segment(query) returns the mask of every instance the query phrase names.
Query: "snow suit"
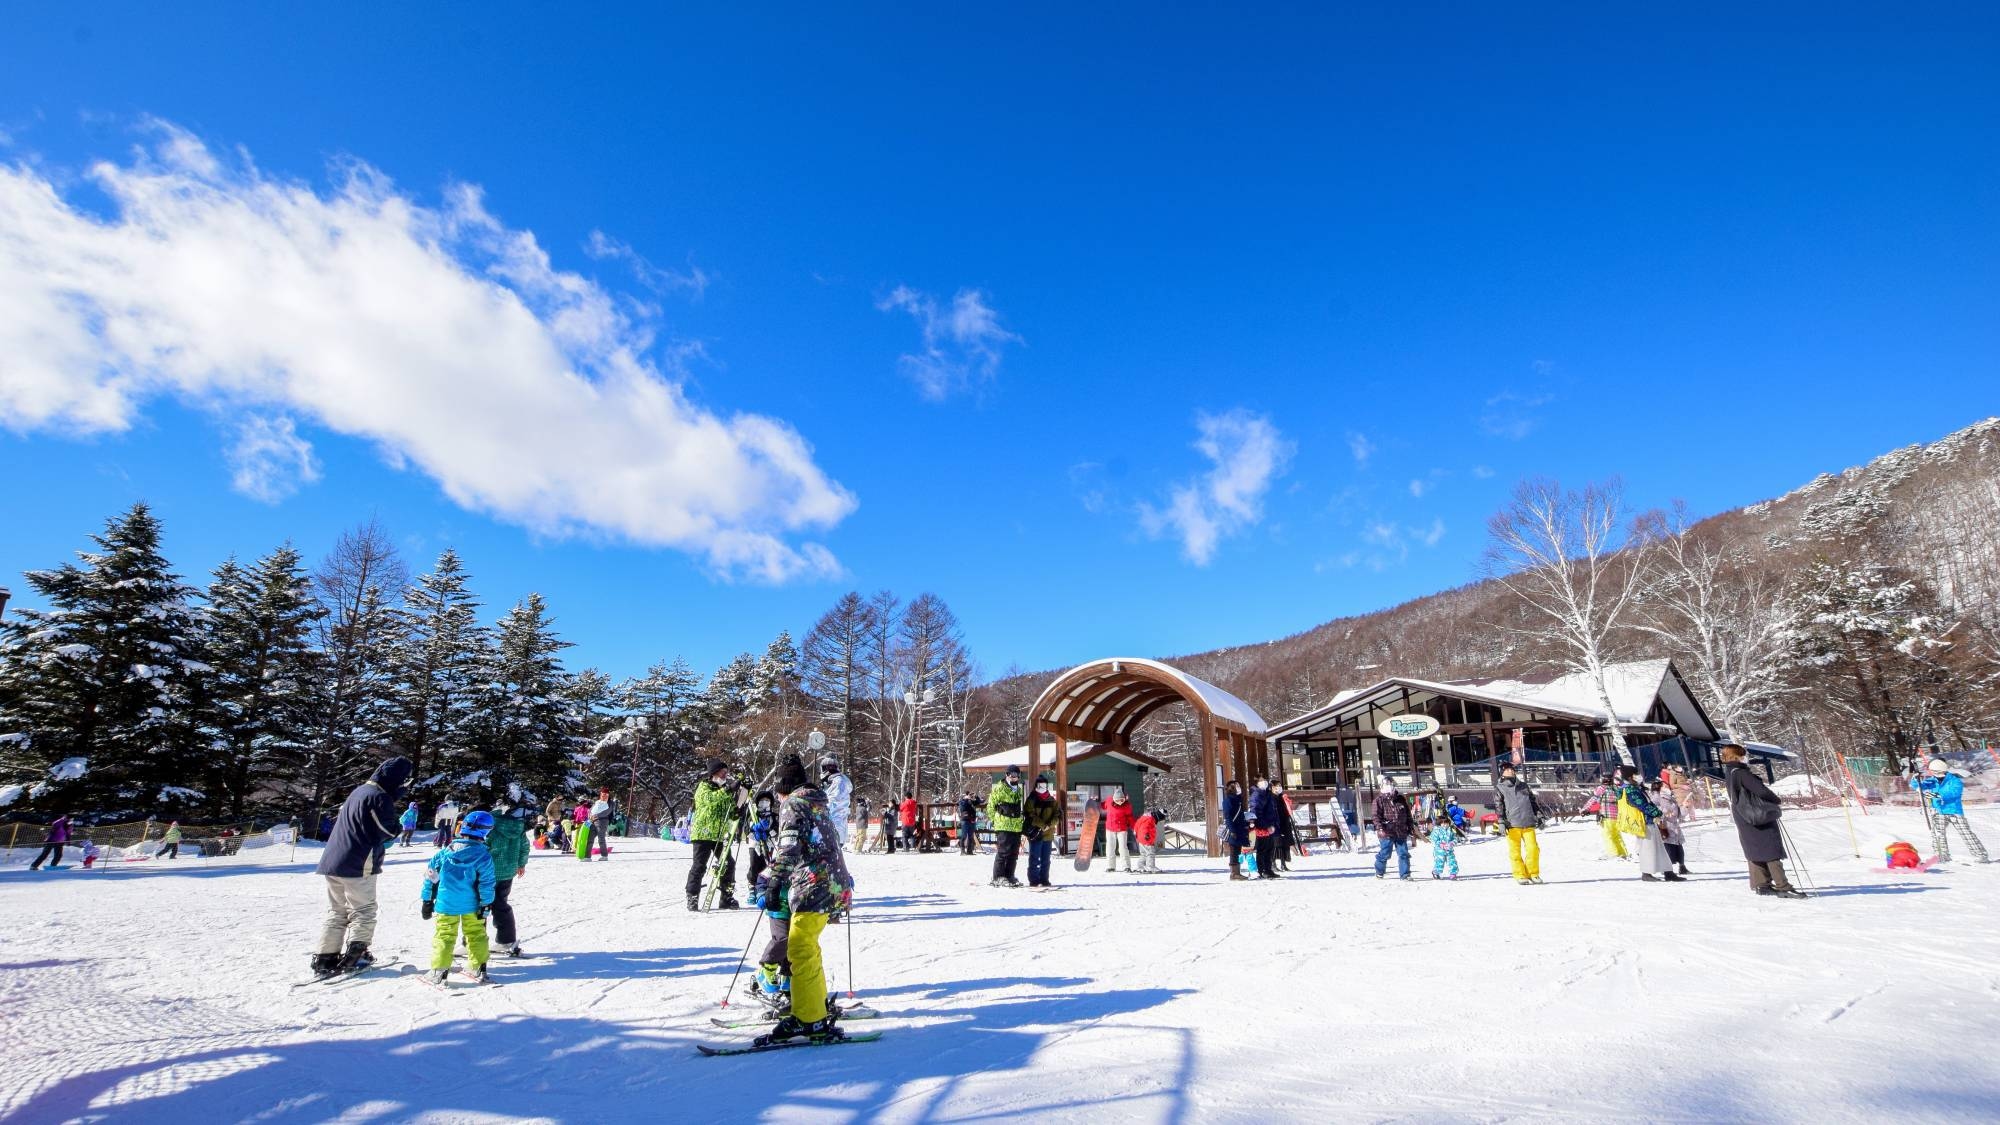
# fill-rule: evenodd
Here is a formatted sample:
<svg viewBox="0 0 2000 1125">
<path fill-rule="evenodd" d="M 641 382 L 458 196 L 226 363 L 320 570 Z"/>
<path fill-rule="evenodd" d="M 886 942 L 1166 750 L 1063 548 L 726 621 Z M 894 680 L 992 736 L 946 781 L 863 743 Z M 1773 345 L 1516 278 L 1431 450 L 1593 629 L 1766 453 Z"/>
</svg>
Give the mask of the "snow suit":
<svg viewBox="0 0 2000 1125">
<path fill-rule="evenodd" d="M 1682 826 L 1683 811 L 1679 802 L 1664 784 L 1655 800 L 1661 811 L 1658 823 L 1667 860 L 1684 874 L 1686 873 L 1684 837 Z"/>
<path fill-rule="evenodd" d="M 1277 832 L 1281 821 L 1280 802 L 1267 786 L 1251 789 L 1249 805 L 1250 830 L 1254 843 L 1258 877 L 1262 879 L 1278 878 L 1275 857 Z"/>
<path fill-rule="evenodd" d="M 1592 802 L 1595 806 L 1600 831 L 1604 839 L 1607 857 L 1630 858 L 1617 823 L 1617 803 L 1619 787 L 1601 784 L 1592 791 Z"/>
<path fill-rule="evenodd" d="M 1134 808 L 1128 799 L 1114 797 L 1103 805 L 1103 824 L 1107 846 L 1108 870 L 1117 870 L 1121 857 L 1128 872 L 1133 868 L 1127 837 L 1134 819 Z"/>
<path fill-rule="evenodd" d="M 71 821 L 69 815 L 61 815 L 53 821 L 45 832 L 43 848 L 31 865 L 30 870 L 38 870 L 46 860 L 53 867 L 60 865 L 64 847 L 70 839 Z"/>
<path fill-rule="evenodd" d="M 1414 826 L 1408 800 L 1401 792 L 1392 791 L 1386 793 L 1378 792 L 1373 802 L 1373 817 L 1379 841 L 1374 870 L 1378 877 L 1385 876 L 1388 858 L 1393 853 L 1397 860 L 1399 878 L 1408 878 L 1410 874 L 1409 842 Z"/>
<path fill-rule="evenodd" d="M 404 810 L 399 821 L 400 835 L 399 842 L 400 846 L 407 847 L 411 845 L 413 835 L 419 824 L 419 814 L 417 804 L 412 801 Z"/>
<path fill-rule="evenodd" d="M 693 798 L 694 810 L 691 833 L 694 855 L 685 885 L 685 893 L 691 899 L 699 898 L 710 863 L 719 863 L 718 881 L 723 909 L 734 909 L 736 905 L 734 894 L 734 859 L 729 850 L 731 842 L 727 839 L 737 805 L 736 789 L 716 785 L 711 779 L 697 783 Z"/>
<path fill-rule="evenodd" d="M 1957 774 L 1948 773 L 1938 777 L 1924 777 L 1911 780 L 1911 788 L 1919 792 L 1921 798 L 1931 804 L 1933 811 L 1930 821 L 1935 856 L 1941 861 L 1951 861 L 1947 829 L 1955 828 L 1963 835 L 1976 862 L 1988 863 L 1988 855 L 1981 840 L 1972 830 L 1964 815 L 1963 802 L 1964 782 Z"/>
<path fill-rule="evenodd" d="M 398 836 L 394 808 L 413 770 L 412 763 L 399 755 L 379 764 L 370 779 L 351 792 L 336 817 L 315 871 L 326 879 L 329 906 L 317 952 L 326 956 L 360 947 L 364 950 L 372 939 L 377 917 L 376 878 L 380 873 L 387 844 Z"/>
<path fill-rule="evenodd" d="M 1496 781 L 1496 808 L 1501 826 L 1507 837 L 1513 876 L 1517 882 L 1539 880 L 1539 848 L 1537 836 L 1540 816 L 1537 800 L 1529 786 L 1518 778 L 1502 777 Z"/>
<path fill-rule="evenodd" d="M 1149 812 L 1137 818 L 1134 827 L 1135 836 L 1140 852 L 1139 871 L 1147 873 L 1157 873 L 1157 851 L 1159 840 L 1159 827 L 1156 818 Z"/>
<path fill-rule="evenodd" d="M 496 870 L 491 853 L 482 841 L 462 838 L 451 849 L 439 851 L 430 859 L 420 893 L 426 918 L 436 913 L 431 969 L 449 970 L 462 931 L 468 951 L 469 965 L 476 971 L 487 963 L 489 952 L 485 916 L 495 897 Z"/>
<path fill-rule="evenodd" d="M 1885 866 L 1891 870 L 1906 869 L 1921 870 L 1924 865 L 1920 854 L 1914 846 L 1905 841 L 1894 841 L 1885 848 Z"/>
<path fill-rule="evenodd" d="M 82 867 L 87 870 L 91 869 L 100 852 L 98 845 L 87 839 L 82 846 Z"/>
<path fill-rule="evenodd" d="M 993 869 L 993 879 L 1016 884 L 1015 873 L 1024 820 L 1023 816 L 1024 792 L 1018 784 L 1011 785 L 1003 778 L 995 781 L 988 795 L 987 809 L 988 819 L 996 838 L 996 851 Z"/>
<path fill-rule="evenodd" d="M 1782 866 L 1786 855 L 1779 826 L 1782 808 L 1776 793 L 1742 761 L 1725 763 L 1725 780 L 1731 812 L 1750 871 L 1750 884 L 1756 893 L 1784 893 L 1792 890 Z"/>
<path fill-rule="evenodd" d="M 827 1016 L 825 974 L 819 943 L 830 914 L 842 908 L 853 883 L 834 837 L 824 792 L 808 784 L 786 796 L 779 810 L 779 835 L 768 874 L 769 886 L 782 889 L 791 912 L 786 948 L 791 968 L 793 1017 L 811 1024 Z"/>
<path fill-rule="evenodd" d="M 829 819 L 834 827 L 838 844 L 844 851 L 847 846 L 848 825 L 852 799 L 852 783 L 844 773 L 836 772 L 823 778 L 823 787 L 827 797 Z"/>
<path fill-rule="evenodd" d="M 528 856 L 528 844 L 526 824 L 527 809 L 516 808 L 496 817 L 486 845 L 495 869 L 494 891 L 490 911 L 495 923 L 495 939 L 502 947 L 512 947 L 517 939 L 515 914 L 510 899 L 511 885 L 524 871 Z"/>
<path fill-rule="evenodd" d="M 1437 878 L 1448 872 L 1451 878 L 1456 879 L 1459 873 L 1459 866 L 1455 852 L 1459 834 L 1447 818 L 1439 821 L 1433 825 L 1428 838 L 1433 848 L 1433 877 Z"/>
<path fill-rule="evenodd" d="M 1029 793 L 1024 812 L 1024 833 L 1029 843 L 1028 886 L 1051 886 L 1049 874 L 1055 835 L 1061 830 L 1061 807 L 1053 794 Z"/>
</svg>

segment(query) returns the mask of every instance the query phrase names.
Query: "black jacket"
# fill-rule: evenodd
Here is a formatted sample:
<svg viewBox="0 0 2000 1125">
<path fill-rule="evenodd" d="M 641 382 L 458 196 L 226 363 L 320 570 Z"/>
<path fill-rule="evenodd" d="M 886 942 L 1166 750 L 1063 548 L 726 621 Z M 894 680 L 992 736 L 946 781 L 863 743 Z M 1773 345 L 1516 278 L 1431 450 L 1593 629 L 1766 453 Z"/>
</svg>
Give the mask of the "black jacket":
<svg viewBox="0 0 2000 1125">
<path fill-rule="evenodd" d="M 397 756 L 380 763 L 370 780 L 354 789 L 339 811 L 316 870 L 319 874 L 352 878 L 381 872 L 385 845 L 400 835 L 398 803 L 414 769 L 410 760 Z"/>
<path fill-rule="evenodd" d="M 1725 772 L 1726 784 L 1732 815 L 1746 859 L 1751 862 L 1761 863 L 1782 860 L 1786 857 L 1779 821 L 1781 806 L 1778 796 L 1744 762 L 1727 763 Z"/>
<path fill-rule="evenodd" d="M 1240 847 L 1247 846 L 1249 842 L 1249 822 L 1245 812 L 1245 802 L 1241 795 L 1233 793 L 1225 793 L 1222 799 L 1220 813 L 1221 826 L 1229 841 L 1233 846 Z"/>
</svg>

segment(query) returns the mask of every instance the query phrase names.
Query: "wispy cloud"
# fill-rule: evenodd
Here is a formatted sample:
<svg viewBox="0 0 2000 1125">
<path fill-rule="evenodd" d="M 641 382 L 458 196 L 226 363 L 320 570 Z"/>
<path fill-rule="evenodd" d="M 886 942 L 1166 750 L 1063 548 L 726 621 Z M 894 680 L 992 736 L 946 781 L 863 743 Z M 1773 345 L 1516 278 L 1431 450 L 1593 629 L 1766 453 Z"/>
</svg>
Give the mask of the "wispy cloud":
<svg viewBox="0 0 2000 1125">
<path fill-rule="evenodd" d="M 1414 547 L 1435 548 L 1448 533 L 1443 518 L 1434 518 L 1429 525 L 1406 525 L 1396 521 L 1370 519 L 1360 531 L 1361 546 L 1343 553 L 1335 560 L 1343 567 L 1365 566 L 1379 572 L 1406 563 Z"/>
<path fill-rule="evenodd" d="M 1482 480 L 1490 479 L 1495 476 L 1495 470 L 1488 466 L 1482 464 L 1474 466 L 1471 472 L 1474 478 Z"/>
<path fill-rule="evenodd" d="M 1376 450 L 1376 446 L 1363 434 L 1356 432 L 1350 432 L 1347 436 L 1347 441 L 1350 452 L 1357 466 L 1365 469 Z"/>
<path fill-rule="evenodd" d="M 1422 498 L 1431 487 L 1430 483 L 1422 478 L 1409 480 L 1408 489 L 1411 496 L 1415 498 Z"/>
<path fill-rule="evenodd" d="M 428 474 L 454 503 L 548 535 L 602 537 L 692 552 L 719 575 L 771 580 L 838 572 L 831 553 L 797 535 L 840 522 L 857 502 L 815 464 L 811 446 L 786 422 L 757 414 L 721 414 L 691 402 L 671 361 L 656 357 L 654 320 L 583 276 L 555 269 L 532 233 L 508 228 L 487 211 L 477 187 L 452 185 L 437 206 L 420 202 L 363 162 L 344 162 L 330 191 L 264 174 L 240 155 L 221 161 L 193 134 L 151 121 L 149 142 L 126 163 L 98 162 L 88 182 L 110 200 L 108 211 L 69 200 L 70 177 L 45 174 L 33 159 L 0 168 L 0 427 L 22 432 L 89 434 L 128 430 L 151 400 L 171 396 L 214 410 L 234 427 L 236 487 L 271 498 L 320 471 L 292 419 L 370 443 L 392 463 Z"/>
<path fill-rule="evenodd" d="M 1240 409 L 1219 415 L 1197 415 L 1198 437 L 1193 446 L 1212 466 L 1198 479 L 1172 489 L 1166 507 L 1140 505 L 1141 526 L 1154 538 L 1171 535 L 1180 539 L 1184 555 L 1199 567 L 1210 563 L 1222 539 L 1257 525 L 1262 519 L 1264 497 L 1274 479 L 1283 473 L 1295 448 L 1266 417 Z"/>
<path fill-rule="evenodd" d="M 1523 440 L 1539 426 L 1541 418 L 1537 410 L 1555 399 L 1552 394 L 1508 391 L 1487 398 L 1480 420 L 1481 428 L 1489 434 L 1514 440 Z"/>
<path fill-rule="evenodd" d="M 600 230 L 592 230 L 584 245 L 585 252 L 594 259 L 622 261 L 629 267 L 634 277 L 643 285 L 657 294 L 685 293 L 695 300 L 701 299 L 712 280 L 712 275 L 691 263 L 685 272 L 658 267 L 628 244 L 610 237 Z"/>
<path fill-rule="evenodd" d="M 901 285 L 876 303 L 879 311 L 903 310 L 918 323 L 922 341 L 921 351 L 901 355 L 898 363 L 926 400 L 941 401 L 993 379 L 997 375 L 1005 345 L 1023 343 L 1022 338 L 1002 326 L 998 312 L 989 304 L 987 295 L 979 289 L 960 289 L 947 307 L 929 294 Z"/>
</svg>

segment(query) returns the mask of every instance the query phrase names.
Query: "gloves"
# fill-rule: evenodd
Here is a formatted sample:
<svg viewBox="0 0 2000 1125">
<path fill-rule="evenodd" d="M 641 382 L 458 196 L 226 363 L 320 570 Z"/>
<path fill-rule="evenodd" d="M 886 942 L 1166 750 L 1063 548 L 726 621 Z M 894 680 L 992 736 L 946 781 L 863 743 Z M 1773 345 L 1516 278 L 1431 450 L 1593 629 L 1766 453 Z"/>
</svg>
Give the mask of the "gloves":
<svg viewBox="0 0 2000 1125">
<path fill-rule="evenodd" d="M 434 915 L 434 903 L 430 901 L 424 901 L 421 906 L 421 917 L 425 920 L 431 920 Z"/>
<path fill-rule="evenodd" d="M 483 922 L 487 916 L 489 906 L 481 905 L 475 909 L 475 917 Z"/>
</svg>

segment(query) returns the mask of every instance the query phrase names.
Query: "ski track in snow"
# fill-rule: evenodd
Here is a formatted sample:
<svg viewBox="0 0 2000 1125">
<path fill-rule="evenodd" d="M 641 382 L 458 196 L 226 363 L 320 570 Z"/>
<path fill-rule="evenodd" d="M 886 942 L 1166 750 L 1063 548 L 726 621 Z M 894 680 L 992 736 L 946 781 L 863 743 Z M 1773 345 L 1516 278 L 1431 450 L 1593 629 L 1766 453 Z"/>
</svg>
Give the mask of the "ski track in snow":
<svg viewBox="0 0 2000 1125">
<path fill-rule="evenodd" d="M 0 1122 L 390 1123 L 735 1121 L 869 1122 L 1104 1121 L 1990 1121 L 2000 1117 L 1999 866 L 1951 865 L 1930 876 L 1880 872 L 1879 839 L 1923 835 L 1916 811 L 1855 817 L 1864 857 L 1855 859 L 1839 811 L 1786 818 L 1824 897 L 1800 904 L 1751 897 L 1730 826 L 1704 822 L 1690 831 L 1690 884 L 1642 884 L 1634 864 L 1604 859 L 1594 825 L 1567 825 L 1544 834 L 1544 887 L 1513 885 L 1499 841 L 1467 843 L 1457 883 L 1429 880 L 1427 847 L 1413 849 L 1414 883 L 1372 879 L 1372 854 L 1316 853 L 1282 882 L 1229 883 L 1221 861 L 1167 855 L 1161 876 L 1054 869 L 1066 891 L 1045 896 L 983 886 L 990 856 L 851 856 L 859 887 L 853 922 L 828 928 L 823 948 L 833 988 L 848 991 L 851 937 L 860 997 L 884 1012 L 879 1044 L 704 1060 L 692 1044 L 749 1037 L 710 1026 L 755 919 L 750 911 L 689 914 L 680 903 L 687 847 L 625 840 L 609 863 L 539 853 L 514 891 L 529 963 L 492 962 L 500 987 L 434 992 L 415 983 L 430 944 L 416 901 L 426 849 L 392 850 L 375 949 L 405 963 L 335 987 L 300 987 L 324 898 L 306 850 L 295 864 L 190 860 L 38 875 L 0 867 Z M 1974 824 L 2000 846 L 2000 810 L 1974 810 Z M 1945 1068 L 1905 1065 L 1912 1051 L 1945 1055 Z"/>
</svg>

